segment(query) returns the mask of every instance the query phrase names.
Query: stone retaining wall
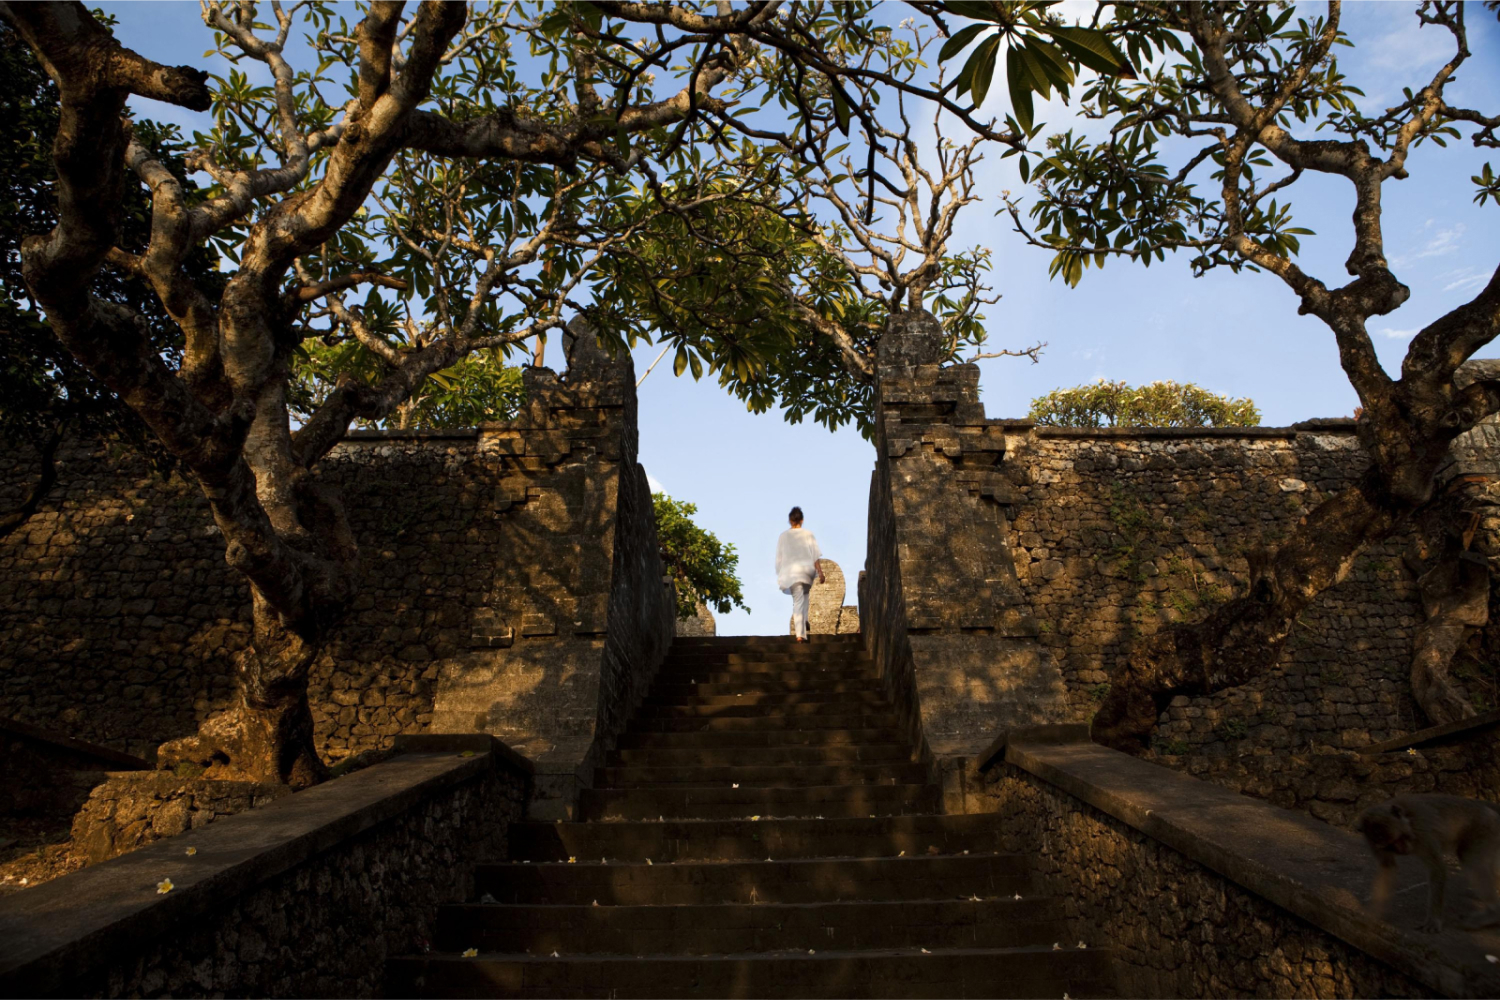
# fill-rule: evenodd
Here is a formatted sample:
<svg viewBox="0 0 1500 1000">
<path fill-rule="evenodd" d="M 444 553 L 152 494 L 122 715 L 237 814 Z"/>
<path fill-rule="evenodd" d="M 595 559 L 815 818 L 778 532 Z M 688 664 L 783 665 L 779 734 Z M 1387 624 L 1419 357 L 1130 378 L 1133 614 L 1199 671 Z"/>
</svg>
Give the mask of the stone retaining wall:
<svg viewBox="0 0 1500 1000">
<path fill-rule="evenodd" d="M 1493 738 L 1484 738 L 1461 746 L 1404 753 L 1366 754 L 1333 750 L 1311 754 L 1260 753 L 1241 756 L 1154 756 L 1153 761 L 1190 775 L 1285 808 L 1296 808 L 1330 824 L 1352 830 L 1359 814 L 1370 805 L 1378 804 L 1397 794 L 1439 792 L 1500 803 L 1500 767 Z"/>
<path fill-rule="evenodd" d="M 12 996 L 382 996 L 385 958 L 425 950 L 439 904 L 470 897 L 474 862 L 504 858 L 508 824 L 520 816 L 528 794 L 529 768 L 503 747 L 474 744 L 467 751 L 429 743 L 427 752 L 406 753 L 339 779 L 28 890 L 0 899 L 0 993 Z M 173 885 L 165 894 L 156 890 L 166 879 Z"/>
<path fill-rule="evenodd" d="M 613 362 L 586 337 L 573 341 L 568 375 L 528 369 L 526 408 L 514 422 L 443 433 L 355 432 L 320 464 L 319 475 L 343 497 L 363 557 L 359 595 L 312 669 L 310 694 L 321 752 L 331 761 L 392 745 L 395 736 L 429 731 L 494 733 L 559 774 L 557 794 L 566 797 L 591 769 L 590 756 L 617 734 L 660 662 L 673 631 L 671 596 L 663 584 L 649 494 L 637 457 L 634 381 L 628 356 Z M 0 542 L 0 713 L 144 756 L 230 703 L 233 660 L 250 636 L 248 588 L 225 564 L 222 540 L 195 485 L 154 476 L 141 459 L 107 442 L 71 442 L 59 454 L 59 484 L 29 523 Z M 25 454 L 0 447 L 0 506 L 18 497 L 34 475 Z"/>
<path fill-rule="evenodd" d="M 1248 575 L 1246 555 L 1255 546 L 1275 540 L 1324 497 L 1349 485 L 1367 465 L 1348 421 L 1320 421 L 1295 428 L 1076 430 L 1007 423 L 1005 470 L 1017 493 L 1009 536 L 1021 588 L 1042 629 L 1040 638 L 1061 664 L 1075 715 L 1087 718 L 1132 641 L 1176 620 L 1201 618 L 1213 605 L 1241 592 Z M 1427 725 L 1408 692 L 1412 633 L 1422 616 L 1413 580 L 1400 559 L 1407 539 L 1400 534 L 1364 552 L 1348 579 L 1324 593 L 1302 617 L 1275 669 L 1243 686 L 1209 696 L 1176 699 L 1155 734 L 1161 753 L 1232 753 L 1252 746 L 1305 751 L 1312 745 L 1355 748 Z M 1471 694 L 1494 698 L 1476 678 Z"/>
</svg>

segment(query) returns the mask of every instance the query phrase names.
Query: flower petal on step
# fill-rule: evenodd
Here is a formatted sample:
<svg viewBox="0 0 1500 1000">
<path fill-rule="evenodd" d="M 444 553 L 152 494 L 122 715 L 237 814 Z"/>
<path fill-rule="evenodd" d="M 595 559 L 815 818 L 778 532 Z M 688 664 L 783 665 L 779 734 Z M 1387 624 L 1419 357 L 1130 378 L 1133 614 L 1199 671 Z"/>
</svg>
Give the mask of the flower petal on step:
<svg viewBox="0 0 1500 1000">
<path fill-rule="evenodd" d="M 462 957 L 469 958 L 473 958 L 478 955 L 477 948 L 472 947 L 467 949 L 462 953 Z"/>
<path fill-rule="evenodd" d="M 197 852 L 197 848 L 192 846 L 186 847 L 185 854 L 188 856 L 194 856 Z"/>
<path fill-rule="evenodd" d="M 173 890 L 175 887 L 169 877 L 157 883 L 156 888 L 157 894 L 166 894 Z"/>
</svg>

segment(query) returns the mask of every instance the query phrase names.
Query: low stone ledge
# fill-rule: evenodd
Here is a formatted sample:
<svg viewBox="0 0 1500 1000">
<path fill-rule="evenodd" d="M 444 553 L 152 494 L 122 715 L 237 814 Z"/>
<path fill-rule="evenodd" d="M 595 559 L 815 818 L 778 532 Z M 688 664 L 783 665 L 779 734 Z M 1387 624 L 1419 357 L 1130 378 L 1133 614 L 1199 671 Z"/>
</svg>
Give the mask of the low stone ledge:
<svg viewBox="0 0 1500 1000">
<path fill-rule="evenodd" d="M 153 843 L 131 853 L 0 900 L 0 995 L 200 993 L 370 995 L 380 990 L 380 960 L 390 947 L 411 947 L 443 895 L 460 896 L 466 870 L 458 849 L 467 838 L 504 838 L 504 818 L 518 819 L 530 775 L 506 754 L 483 752 L 411 752 L 179 837 Z M 468 788 L 493 801 L 496 790 L 483 787 L 498 774 L 509 801 L 468 803 L 470 809 L 497 811 L 498 830 L 477 830 L 456 821 L 452 797 Z M 385 921 L 363 956 L 325 945 L 349 937 L 362 921 Z M 351 895 L 372 913 L 337 912 L 317 897 L 328 888 Z M 270 960 L 277 931 L 291 939 L 278 946 L 303 966 L 287 969 Z M 389 872 L 424 849 L 430 871 Z M 421 907 L 421 915 L 405 911 L 417 928 L 393 926 L 385 911 Z M 409 901 L 414 882 L 437 899 Z M 256 932 L 249 924 L 269 913 L 270 933 Z M 447 809 L 446 842 L 433 829 Z M 343 852 L 342 868 L 331 872 L 327 862 Z M 396 833 L 398 842 L 381 842 L 381 833 Z M 157 891 L 169 879 L 170 891 Z"/>
<path fill-rule="evenodd" d="M 390 428 L 388 429 L 365 429 L 348 431 L 341 440 L 354 442 L 367 441 L 400 440 L 413 440 L 476 439 L 481 431 L 477 428 L 425 429 L 406 429 Z"/>
<path fill-rule="evenodd" d="M 1303 421 L 1284 427 L 1160 427 L 1136 426 L 1085 428 L 1040 424 L 1027 420 L 1015 420 L 1000 418 L 986 422 L 1010 433 L 1033 433 L 1042 438 L 1182 439 L 1197 438 L 1294 438 L 1303 433 L 1332 434 L 1354 434 L 1356 427 L 1354 419 L 1325 418 Z"/>
<path fill-rule="evenodd" d="M 1026 743 L 1012 738 L 1005 747 L 1004 762 L 1081 801 L 1375 959 L 1403 977 L 1447 997 L 1500 997 L 1500 933 L 1449 931 L 1434 935 L 1406 929 L 1418 923 L 1425 904 L 1425 873 L 1414 859 L 1403 859 L 1391 922 L 1372 917 L 1363 904 L 1375 867 L 1361 838 L 1313 819 L 1091 743 Z M 1233 992 L 1245 989 L 1245 983 L 1226 983 Z"/>
<path fill-rule="evenodd" d="M 144 759 L 94 743 L 78 739 L 60 732 L 7 717 L 0 717 L 0 737 L 20 743 L 33 753 L 55 758 L 59 766 L 77 770 L 146 770 L 152 766 Z"/>
</svg>

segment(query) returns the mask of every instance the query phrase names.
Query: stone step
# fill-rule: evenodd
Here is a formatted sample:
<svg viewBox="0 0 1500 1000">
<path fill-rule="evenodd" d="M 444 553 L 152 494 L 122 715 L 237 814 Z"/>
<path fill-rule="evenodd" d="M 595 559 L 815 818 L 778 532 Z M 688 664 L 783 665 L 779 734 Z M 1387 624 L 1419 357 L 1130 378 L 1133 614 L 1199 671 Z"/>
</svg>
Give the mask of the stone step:
<svg viewBox="0 0 1500 1000">
<path fill-rule="evenodd" d="M 636 766 L 596 768 L 594 784 L 596 788 L 638 788 L 668 785 L 716 785 L 726 787 L 737 784 L 743 787 L 767 786 L 780 787 L 830 785 L 889 785 L 926 783 L 929 768 L 921 763 L 897 763 L 882 761 L 868 764 L 791 764 L 711 766 Z"/>
<path fill-rule="evenodd" d="M 729 861 L 652 863 L 579 859 L 576 863 L 499 863 L 478 865 L 475 871 L 475 895 L 488 895 L 501 904 L 526 904 L 655 906 L 903 900 L 966 899 L 976 895 L 989 899 L 1036 895 L 1028 858 L 1013 853 L 879 858 L 832 858 L 771 861 Z"/>
<path fill-rule="evenodd" d="M 695 716 L 636 716 L 628 725 L 626 733 L 668 733 L 802 731 L 853 730 L 894 728 L 898 723 L 894 710 L 861 712 L 851 711 L 805 715 Z"/>
<path fill-rule="evenodd" d="M 904 852 L 907 857 L 994 853 L 1004 851 L 1003 818 L 996 814 L 928 815 L 832 819 L 714 820 L 668 820 L 664 822 L 562 823 L 520 822 L 509 826 L 510 858 L 532 862 L 565 861 L 570 857 L 627 861 L 681 862 L 685 861 L 895 857 Z"/>
<path fill-rule="evenodd" d="M 609 753 L 607 760 L 610 766 L 627 768 L 648 767 L 804 766 L 867 763 L 903 764 L 912 761 L 912 750 L 903 740 L 857 745 L 777 746 L 717 748 L 622 748 Z"/>
<path fill-rule="evenodd" d="M 851 705 L 862 705 L 890 707 L 891 703 L 883 692 L 873 691 L 861 685 L 855 685 L 844 691 L 778 692 L 746 691 L 742 689 L 709 694 L 699 693 L 698 689 L 706 685 L 672 685 L 674 690 L 665 694 L 655 690 L 641 704 L 641 712 L 654 712 L 669 708 L 727 706 L 762 706 L 770 708 L 793 710 L 823 710 L 822 706 Z"/>
<path fill-rule="evenodd" d="M 836 785 L 793 787 L 739 787 L 725 785 L 613 789 L 584 789 L 580 794 L 579 806 L 580 818 L 586 821 L 648 820 L 657 817 L 700 819 L 750 817 L 830 817 L 893 816 L 935 812 L 939 804 L 938 788 L 923 784 L 879 785 Z"/>
<path fill-rule="evenodd" d="M 737 680 L 721 681 L 709 681 L 704 678 L 714 675 L 706 675 L 695 682 L 666 682 L 658 680 L 650 690 L 649 698 L 674 698 L 686 696 L 758 696 L 767 697 L 812 695 L 835 697 L 839 694 L 865 692 L 873 693 L 883 696 L 884 689 L 880 682 L 870 677 L 840 680 L 797 677 L 787 680 L 768 680 L 746 685 Z"/>
<path fill-rule="evenodd" d="M 494 997 L 546 998 L 559 997 L 663 998 L 746 997 L 995 997 L 1114 996 L 1108 952 L 1102 949 L 1041 948 L 900 950 L 880 951 L 836 951 L 813 948 L 785 953 L 712 956 L 534 956 L 485 952 L 472 959 L 448 954 L 395 959 L 388 965 L 388 996 Z"/>
<path fill-rule="evenodd" d="M 684 699 L 675 703 L 644 702 L 634 720 L 698 718 L 813 718 L 841 714 L 870 714 L 893 715 L 894 709 L 889 701 L 872 693 L 857 693 L 840 699 L 802 702 L 766 701 L 750 695 L 740 700 L 732 697 L 707 703 Z"/>
<path fill-rule="evenodd" d="M 699 649 L 732 649 L 736 651 L 747 649 L 832 649 L 841 647 L 860 649 L 864 648 L 858 636 L 808 636 L 810 643 L 793 642 L 793 636 L 679 636 L 672 640 L 672 652 L 695 651 Z"/>
<path fill-rule="evenodd" d="M 822 669 L 797 668 L 779 669 L 769 665 L 756 665 L 755 669 L 727 670 L 721 665 L 705 668 L 698 668 L 659 672 L 652 688 L 670 685 L 691 684 L 726 684 L 735 685 L 734 691 L 748 693 L 758 691 L 772 691 L 771 685 L 792 685 L 819 682 L 823 683 L 856 682 L 863 684 L 867 690 L 884 690 L 883 684 L 872 669 L 857 667 L 842 667 Z"/>
<path fill-rule="evenodd" d="M 862 667 L 873 668 L 873 662 L 865 653 L 852 651 L 836 653 L 791 651 L 774 653 L 669 653 L 663 660 L 662 669 L 674 670 L 703 665 L 717 666 L 723 669 L 742 669 L 749 666 L 762 665 L 790 668 L 799 666 L 824 667 Z"/>
<path fill-rule="evenodd" d="M 593 953 L 626 954 L 691 955 L 798 950 L 1005 948 L 1069 944 L 1059 899 L 1039 897 L 968 899 L 686 905 L 662 906 L 494 904 L 459 904 L 440 907 L 435 932 L 436 948 L 457 954 L 471 947 L 484 952 L 518 952 L 536 955 Z"/>
<path fill-rule="evenodd" d="M 693 732 L 627 732 L 618 737 L 617 746 L 622 749 L 642 749 L 733 748 L 793 746 L 825 746 L 896 742 L 902 735 L 894 728 L 830 729 L 795 729 L 725 730 L 720 728 Z"/>
</svg>

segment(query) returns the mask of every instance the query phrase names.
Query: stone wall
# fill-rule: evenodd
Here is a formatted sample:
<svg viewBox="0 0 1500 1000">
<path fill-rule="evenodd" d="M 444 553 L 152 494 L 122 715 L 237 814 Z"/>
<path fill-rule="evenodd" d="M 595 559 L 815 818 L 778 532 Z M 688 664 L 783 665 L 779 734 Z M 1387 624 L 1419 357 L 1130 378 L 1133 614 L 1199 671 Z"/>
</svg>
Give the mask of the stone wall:
<svg viewBox="0 0 1500 1000">
<path fill-rule="evenodd" d="M 1325 496 L 1348 486 L 1367 464 L 1348 421 L 1319 421 L 1293 428 L 1076 430 L 1007 423 L 1005 470 L 1018 495 L 1008 533 L 1024 600 L 1042 624 L 1040 638 L 1061 664 L 1074 714 L 1086 718 L 1133 640 L 1174 621 L 1197 618 L 1244 588 L 1249 550 L 1276 539 Z M 1302 617 L 1275 669 L 1245 685 L 1209 696 L 1176 699 L 1155 735 L 1162 753 L 1234 753 L 1253 747 L 1306 751 L 1310 745 L 1356 748 L 1426 725 L 1408 692 L 1412 631 L 1422 618 L 1414 582 L 1400 560 L 1407 538 L 1399 534 L 1361 555 L 1348 579 L 1324 593 Z"/>
<path fill-rule="evenodd" d="M 640 697 L 672 637 L 671 600 L 662 580 L 648 490 L 636 459 L 635 395 L 629 357 L 613 362 L 587 336 L 573 341 L 569 374 L 561 379 L 545 369 L 528 370 L 526 412 L 512 422 L 447 433 L 355 432 L 325 459 L 318 474 L 343 496 L 364 559 L 359 597 L 313 668 L 310 693 L 321 750 L 330 761 L 390 745 L 397 734 L 433 731 L 497 733 L 538 761 L 542 774 L 559 773 L 557 794 L 566 797 Z M 222 542 L 200 493 L 188 482 L 156 478 L 139 459 L 107 443 L 73 442 L 60 453 L 60 483 L 28 525 L 0 542 L 0 713 L 145 756 L 165 740 L 185 735 L 231 698 L 233 658 L 248 639 L 248 591 L 224 563 Z M 32 473 L 23 455 L 0 447 L 0 504 L 19 494 Z"/>
<path fill-rule="evenodd" d="M 1458 746 L 1397 753 L 1364 754 L 1324 747 L 1317 754 L 1260 752 L 1233 756 L 1199 754 L 1187 756 L 1156 755 L 1155 762 L 1285 808 L 1298 809 L 1329 823 L 1351 831 L 1360 812 L 1397 794 L 1438 792 L 1500 803 L 1500 769 L 1494 739 L 1480 739 Z"/>
<path fill-rule="evenodd" d="M 385 958 L 422 951 L 430 939 L 438 905 L 470 897 L 474 863 L 504 858 L 508 825 L 522 814 L 530 781 L 524 761 L 499 747 L 481 750 L 407 753 L 276 802 L 0 900 L 0 992 L 6 995 L 135 996 L 382 996 Z M 161 880 L 172 883 L 166 893 L 142 891 Z"/>
<path fill-rule="evenodd" d="M 1007 849 L 1029 851 L 1036 873 L 1049 892 L 1067 899 L 1067 916 L 1074 934 L 1089 947 L 1109 947 L 1117 964 L 1119 995 L 1145 997 L 1239 996 L 1252 997 L 1315 997 L 1432 996 L 1429 988 L 1129 826 L 1077 800 L 1050 784 L 1007 764 L 992 769 L 989 790 L 993 810 L 1007 817 Z M 1128 795 L 1128 789 L 1114 788 L 1115 794 Z"/>
<path fill-rule="evenodd" d="M 876 397 L 876 468 L 871 486 L 866 571 L 861 586 L 859 615 L 870 649 L 906 718 L 921 721 L 919 735 L 933 758 L 945 769 L 975 756 L 1009 725 L 1056 721 L 1067 710 L 1062 679 L 1049 651 L 1036 642 L 1037 622 L 1025 611 L 1012 560 L 1007 507 L 1013 501 L 1002 466 L 1006 445 L 1002 427 L 986 418 L 978 396 L 978 369 L 976 365 L 938 366 L 943 334 L 935 318 L 923 312 L 895 316 L 880 343 Z"/>
</svg>

